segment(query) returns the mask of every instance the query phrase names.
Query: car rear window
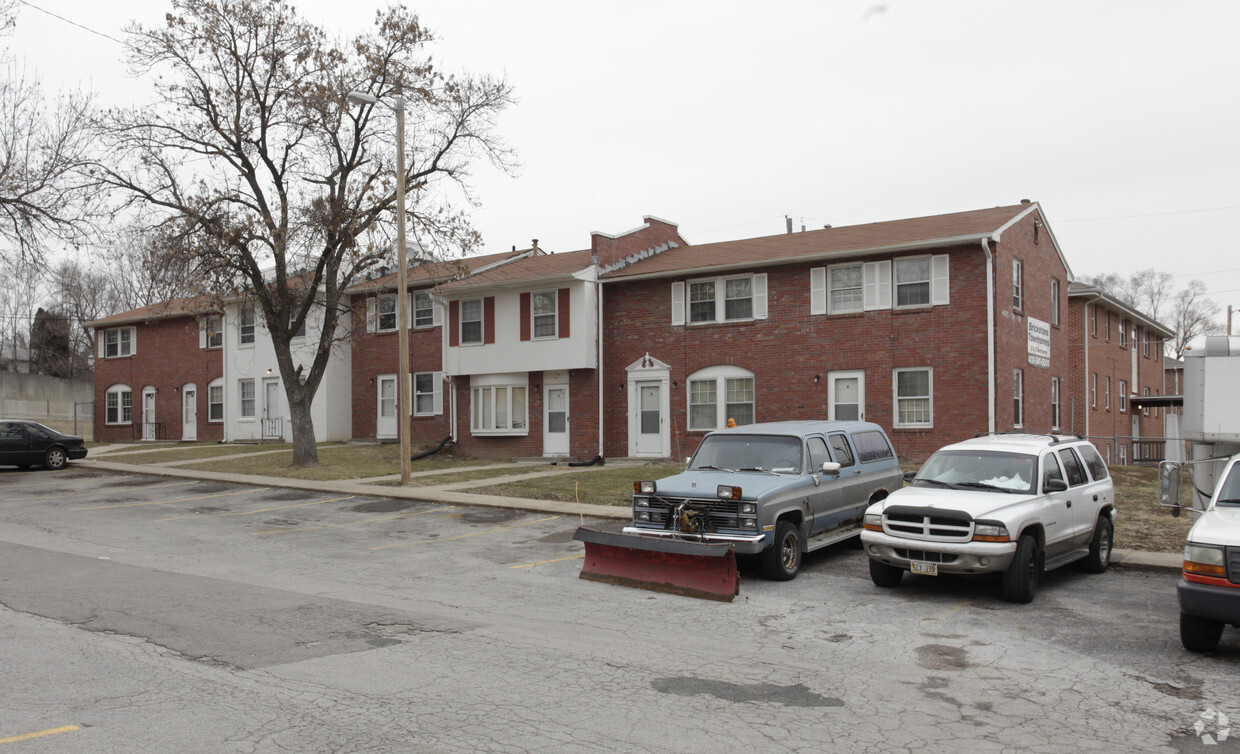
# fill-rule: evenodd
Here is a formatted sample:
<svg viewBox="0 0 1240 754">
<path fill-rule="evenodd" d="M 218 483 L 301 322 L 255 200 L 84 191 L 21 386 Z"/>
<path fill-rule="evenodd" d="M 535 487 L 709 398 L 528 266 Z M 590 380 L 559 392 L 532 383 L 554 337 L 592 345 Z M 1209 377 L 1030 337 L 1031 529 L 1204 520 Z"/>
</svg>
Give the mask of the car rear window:
<svg viewBox="0 0 1240 754">
<path fill-rule="evenodd" d="M 829 441 L 835 455 L 836 461 L 840 463 L 841 467 L 848 467 L 854 465 L 854 458 L 845 438 L 842 434 L 833 434 L 829 436 Z"/>
<path fill-rule="evenodd" d="M 893 458 L 894 454 L 886 438 L 882 433 L 875 431 L 865 431 L 852 434 L 853 443 L 856 448 L 859 461 L 864 463 Z"/>
<path fill-rule="evenodd" d="M 1068 478 L 1069 486 L 1074 487 L 1085 483 L 1087 480 L 1084 469 L 1081 465 L 1080 461 L 1072 448 L 1064 448 L 1058 451 L 1058 452 Z"/>
<path fill-rule="evenodd" d="M 1106 465 L 1097 451 L 1092 445 L 1080 445 L 1078 448 L 1092 477 L 1096 481 L 1108 478 L 1109 474 Z"/>
</svg>

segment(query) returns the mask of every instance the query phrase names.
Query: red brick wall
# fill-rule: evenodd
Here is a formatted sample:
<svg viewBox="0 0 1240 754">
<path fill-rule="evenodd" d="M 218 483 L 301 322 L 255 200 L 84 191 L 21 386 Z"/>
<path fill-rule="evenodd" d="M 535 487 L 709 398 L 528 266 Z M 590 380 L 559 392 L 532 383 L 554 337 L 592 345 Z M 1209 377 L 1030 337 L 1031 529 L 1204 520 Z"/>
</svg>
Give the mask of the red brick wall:
<svg viewBox="0 0 1240 754">
<path fill-rule="evenodd" d="M 643 219 L 644 226 L 635 231 L 614 238 L 598 233 L 591 234 L 591 246 L 593 255 L 598 257 L 600 266 L 607 266 L 625 257 L 669 242 L 682 246 L 688 245 L 679 235 L 677 226 L 652 218 Z"/>
<path fill-rule="evenodd" d="M 499 436 L 473 435 L 470 430 L 471 422 L 470 404 L 471 393 L 469 376 L 457 377 L 455 391 L 458 408 L 456 446 L 463 454 L 490 459 L 536 458 L 543 457 L 544 407 L 543 392 L 544 372 L 530 372 L 528 376 L 528 434 L 520 436 Z M 597 372 L 592 369 L 569 370 L 569 426 L 570 440 L 569 457 L 573 460 L 588 461 L 598 455 L 598 395 Z"/>
<path fill-rule="evenodd" d="M 131 357 L 99 358 L 99 340 L 104 337 L 104 330 L 96 330 L 94 382 L 95 439 L 100 442 L 131 442 L 141 439 L 143 418 L 142 392 L 144 387 L 156 387 L 155 422 L 163 425 L 162 439 L 178 441 L 183 438 L 182 387 L 192 382 L 196 389 L 197 436 L 199 441 L 214 442 L 223 439 L 223 423 L 208 421 L 208 384 L 223 375 L 222 349 L 200 349 L 199 319 L 187 316 L 153 321 L 136 326 L 136 352 Z M 117 384 L 127 385 L 132 392 L 133 409 L 131 425 L 110 425 L 106 423 L 106 390 Z"/>
</svg>

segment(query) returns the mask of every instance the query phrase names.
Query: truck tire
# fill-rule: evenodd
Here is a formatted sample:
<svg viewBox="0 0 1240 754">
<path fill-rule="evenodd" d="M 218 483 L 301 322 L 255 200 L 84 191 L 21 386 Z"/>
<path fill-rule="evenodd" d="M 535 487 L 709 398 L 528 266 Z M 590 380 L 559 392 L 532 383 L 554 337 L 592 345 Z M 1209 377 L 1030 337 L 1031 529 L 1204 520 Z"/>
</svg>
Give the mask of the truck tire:
<svg viewBox="0 0 1240 754">
<path fill-rule="evenodd" d="M 1224 626 L 1222 622 L 1217 620 L 1189 614 L 1181 612 L 1180 617 L 1180 633 L 1182 644 L 1189 651 L 1201 653 L 1213 652 L 1219 643 Z"/>
<path fill-rule="evenodd" d="M 874 559 L 870 559 L 869 565 L 871 579 L 876 586 L 884 588 L 891 588 L 899 585 L 904 574 L 904 569 L 886 564 Z"/>
<path fill-rule="evenodd" d="M 1003 595 L 1006 600 L 1019 603 L 1030 603 L 1037 594 L 1040 578 L 1040 561 L 1038 544 L 1036 538 L 1027 534 L 1020 538 L 1013 560 L 1003 574 Z"/>
<path fill-rule="evenodd" d="M 1113 526 L 1110 520 L 1106 515 L 1102 515 L 1097 522 L 1087 557 L 1081 561 L 1081 567 L 1085 572 L 1097 574 L 1102 573 L 1108 569 L 1113 542 Z"/>
<path fill-rule="evenodd" d="M 788 581 L 794 579 L 798 573 L 801 565 L 801 540 L 800 531 L 796 524 L 788 520 L 780 520 L 776 526 L 774 543 L 760 554 L 761 572 L 766 579 L 778 581 Z"/>
</svg>

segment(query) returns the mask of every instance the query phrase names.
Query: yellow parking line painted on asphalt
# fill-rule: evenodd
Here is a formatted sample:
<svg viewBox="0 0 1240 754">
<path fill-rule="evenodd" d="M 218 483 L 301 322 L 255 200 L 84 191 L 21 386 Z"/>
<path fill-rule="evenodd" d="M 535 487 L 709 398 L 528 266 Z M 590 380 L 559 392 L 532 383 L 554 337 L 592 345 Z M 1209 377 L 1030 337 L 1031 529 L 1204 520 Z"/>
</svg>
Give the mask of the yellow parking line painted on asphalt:
<svg viewBox="0 0 1240 754">
<path fill-rule="evenodd" d="M 946 617 L 974 604 L 977 599 L 970 599 L 948 608 L 933 616 L 928 618 L 922 619 L 921 623 L 926 623 L 933 622 L 942 618 Z"/>
<path fill-rule="evenodd" d="M 65 479 L 59 479 L 55 481 L 26 484 L 5 484 L 6 489 L 27 488 L 49 486 L 65 486 Z M 131 475 L 109 476 L 110 480 L 126 479 L 131 478 Z M 34 476 L 39 472 L 25 472 L 25 476 Z M 44 474 L 41 478 L 48 478 Z"/>
<path fill-rule="evenodd" d="M 199 480 L 186 481 L 157 485 L 142 485 L 131 487 L 108 488 L 104 491 L 98 490 L 56 496 L 55 500 L 64 500 L 92 496 L 99 497 L 102 491 L 110 494 L 116 492 L 123 492 L 135 490 L 160 489 L 174 487 L 180 487 L 198 484 Z M 15 502 L 48 501 L 48 497 L 32 497 L 30 498 L 22 498 L 6 499 L 1 502 Z"/>
<path fill-rule="evenodd" d="M 371 518 L 342 524 L 333 524 L 305 527 L 299 527 L 295 529 L 268 530 L 252 532 L 250 534 L 260 536 L 267 535 L 278 535 L 305 532 L 324 529 L 341 528 L 376 522 L 423 515 L 443 511 L 454 510 L 456 505 L 422 511 Z"/>
<path fill-rule="evenodd" d="M 583 554 L 567 557 L 541 561 L 533 563 L 529 563 L 509 567 L 512 569 L 518 569 L 527 568 L 539 565 L 585 558 L 584 552 Z"/>
<path fill-rule="evenodd" d="M 255 488 L 226 493 L 221 493 L 163 501 L 155 501 L 147 502 L 118 504 L 70 509 L 73 511 L 84 511 L 104 509 L 148 506 L 157 505 L 162 505 L 221 497 L 267 491 L 269 488 Z"/>
<path fill-rule="evenodd" d="M 398 544 L 374 547 L 370 548 L 372 550 L 381 550 L 415 545 L 420 544 L 426 544 L 459 540 L 493 532 L 508 530 L 558 518 L 558 516 L 550 516 L 509 526 L 499 527 L 495 527 L 454 537 L 424 540 Z"/>
<path fill-rule="evenodd" d="M 357 495 L 346 496 L 298 504 L 260 509 L 251 511 L 185 515 L 160 519 L 156 519 L 155 522 L 171 521 L 189 519 L 210 518 L 232 516 L 245 516 L 274 511 L 304 507 L 355 498 Z"/>
<path fill-rule="evenodd" d="M 77 725 L 69 725 L 51 729 L 4 738 L 0 738 L 0 744 L 12 743 L 35 739 L 58 734 L 77 731 L 82 728 Z"/>
</svg>

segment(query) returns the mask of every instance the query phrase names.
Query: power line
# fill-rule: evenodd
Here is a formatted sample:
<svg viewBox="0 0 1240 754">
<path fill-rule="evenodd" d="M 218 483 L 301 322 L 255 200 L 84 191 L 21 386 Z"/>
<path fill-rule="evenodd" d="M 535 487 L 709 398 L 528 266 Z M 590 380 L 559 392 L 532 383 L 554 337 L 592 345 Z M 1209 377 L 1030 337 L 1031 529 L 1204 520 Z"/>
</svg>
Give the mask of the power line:
<svg viewBox="0 0 1240 754">
<path fill-rule="evenodd" d="M 118 43 L 126 47 L 130 47 L 129 44 L 108 34 L 98 31 L 34 4 L 28 0 L 18 0 L 21 4 L 34 9 L 91 33 Z"/>
<path fill-rule="evenodd" d="M 1086 222 L 1116 220 L 1131 219 L 1201 213 L 1240 209 L 1240 205 L 1230 205 L 1221 207 L 1195 209 L 1169 212 L 1152 213 L 1132 215 L 1088 218 L 1064 219 L 1056 219 L 1055 223 L 1058 224 L 1074 222 Z"/>
</svg>

